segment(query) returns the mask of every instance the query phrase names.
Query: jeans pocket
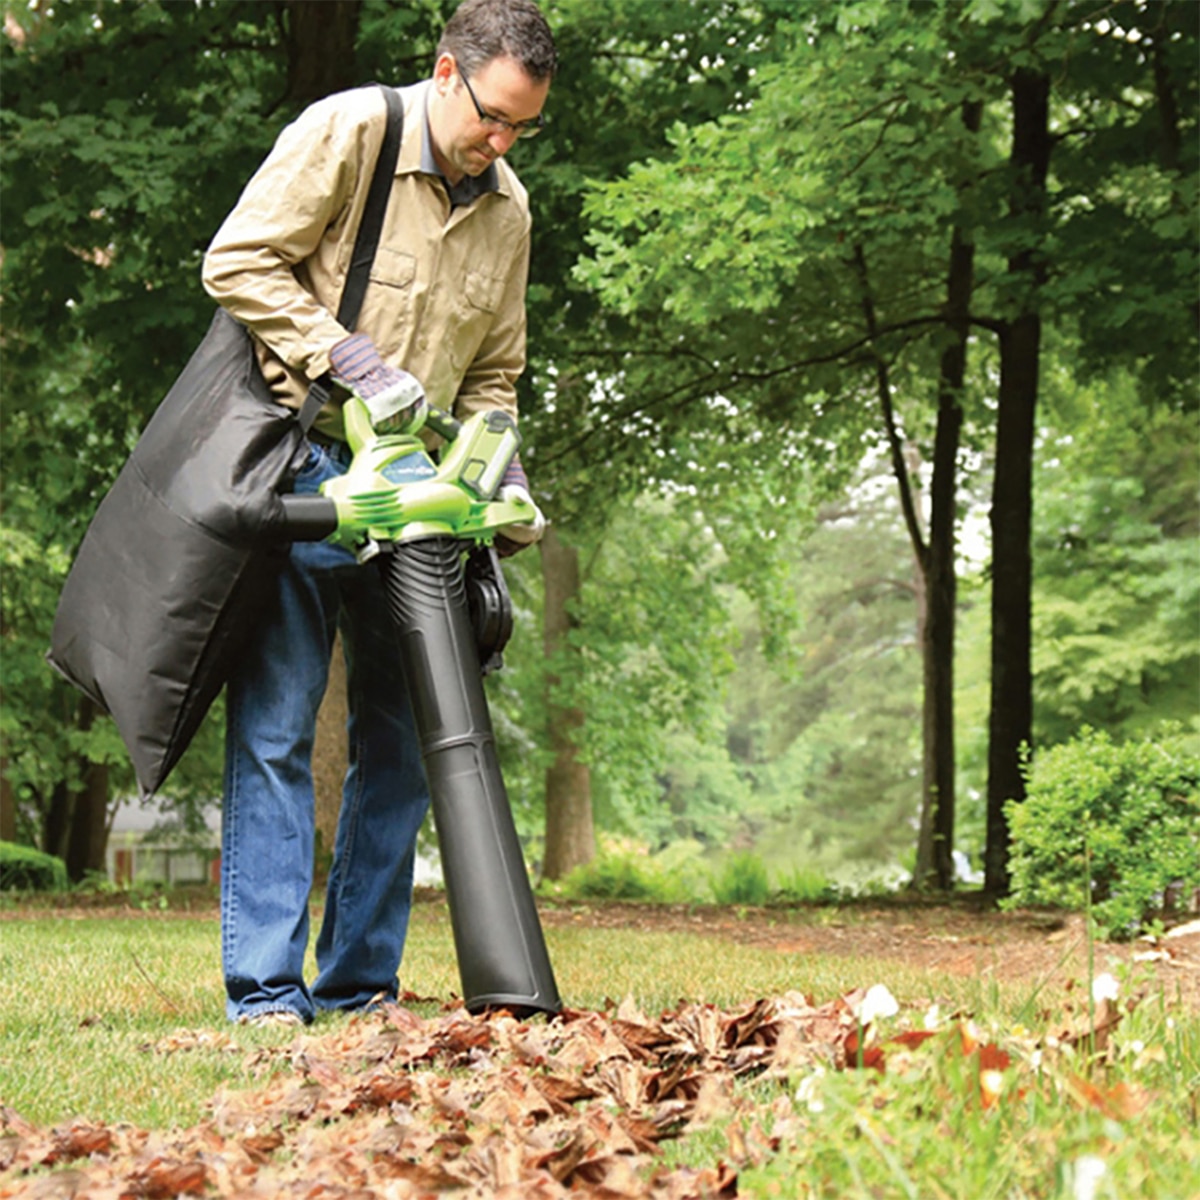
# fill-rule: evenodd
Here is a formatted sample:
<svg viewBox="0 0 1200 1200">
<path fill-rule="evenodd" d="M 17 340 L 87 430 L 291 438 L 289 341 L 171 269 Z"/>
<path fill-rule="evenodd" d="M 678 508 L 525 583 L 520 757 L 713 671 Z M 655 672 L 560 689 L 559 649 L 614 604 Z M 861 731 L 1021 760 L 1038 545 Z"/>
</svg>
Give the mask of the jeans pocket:
<svg viewBox="0 0 1200 1200">
<path fill-rule="evenodd" d="M 295 493 L 312 493 L 317 491 L 321 483 L 331 474 L 328 450 L 317 442 L 310 442 L 307 457 L 303 466 L 296 474 L 293 485 Z"/>
</svg>

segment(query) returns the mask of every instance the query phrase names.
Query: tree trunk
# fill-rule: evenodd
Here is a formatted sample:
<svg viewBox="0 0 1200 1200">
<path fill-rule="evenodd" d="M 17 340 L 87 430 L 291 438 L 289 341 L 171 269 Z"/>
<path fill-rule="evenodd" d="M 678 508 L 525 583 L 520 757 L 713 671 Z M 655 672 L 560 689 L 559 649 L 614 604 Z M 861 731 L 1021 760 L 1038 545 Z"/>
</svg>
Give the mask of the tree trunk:
<svg viewBox="0 0 1200 1200">
<path fill-rule="evenodd" d="M 348 744 L 347 731 L 348 709 L 345 660 L 340 634 L 335 641 L 330 663 L 328 683 L 317 718 L 312 764 L 315 806 L 316 839 L 314 844 L 315 878 L 320 881 L 326 879 L 331 865 L 348 761 Z"/>
<path fill-rule="evenodd" d="M 287 102 L 296 108 L 361 83 L 356 70 L 356 48 L 362 0 L 287 0 L 282 9 L 284 37 L 287 51 Z M 314 879 L 324 881 L 331 865 L 348 756 L 346 724 L 348 713 L 344 656 L 340 636 L 334 642 L 326 691 L 318 714 L 312 760 L 315 812 Z"/>
<path fill-rule="evenodd" d="M 360 0 L 339 0 L 335 4 L 325 0 L 287 0 L 284 9 L 284 28 L 288 59 L 287 100 L 295 105 L 304 105 L 362 82 L 356 77 L 355 52 L 361 6 Z"/>
<path fill-rule="evenodd" d="M 956 339 L 943 355 L 938 386 L 939 405 L 933 468 L 930 538 L 927 543 L 922 533 L 916 495 L 892 401 L 889 371 L 880 351 L 875 358 L 876 384 L 907 529 L 920 573 L 918 627 L 923 669 L 923 771 L 921 813 L 912 886 L 950 888 L 953 882 L 954 776 L 953 654 L 956 588 L 954 554 L 958 439 L 962 416 L 959 400 L 965 371 L 967 317 L 972 280 L 973 249 L 956 229 L 951 246 L 947 316 Z M 862 303 L 867 331 L 874 339 L 877 323 L 863 248 L 855 247 L 855 264 L 862 289 Z"/>
<path fill-rule="evenodd" d="M 950 890 L 955 882 L 953 858 L 956 804 L 955 777 L 954 670 L 957 585 L 955 557 L 957 504 L 957 460 L 963 416 L 961 397 L 966 375 L 970 304 L 973 288 L 974 245 L 959 226 L 952 233 L 947 280 L 946 321 L 952 337 L 939 363 L 938 406 L 933 462 L 929 543 L 926 564 L 927 615 L 923 643 L 923 806 L 914 879 L 918 886 L 932 883 L 941 890 Z M 963 125 L 972 135 L 979 131 L 983 104 L 968 100 L 962 110 Z"/>
<path fill-rule="evenodd" d="M 965 342 L 957 365 L 958 385 L 950 385 L 943 362 L 942 389 L 935 440 L 928 567 L 926 579 L 928 616 L 923 647 L 923 723 L 924 737 L 923 782 L 926 805 L 931 807 L 931 844 L 926 851 L 937 887 L 946 891 L 954 885 L 953 859 L 955 812 L 954 667 L 957 582 L 955 564 L 956 469 L 962 410 L 957 399 L 961 387 Z"/>
<path fill-rule="evenodd" d="M 109 773 L 107 764 L 91 762 L 86 764 L 83 787 L 76 796 L 65 861 L 68 877 L 74 882 L 82 880 L 89 873 L 104 873 L 106 869 L 106 851 L 108 835 Z"/>
<path fill-rule="evenodd" d="M 82 761 L 82 787 L 73 797 L 64 855 L 67 874 L 72 883 L 80 881 L 90 872 L 104 872 L 108 831 L 108 766 L 104 763 Z M 80 698 L 78 710 L 78 727 L 83 732 L 90 728 L 97 714 L 96 706 L 88 698 Z"/>
<path fill-rule="evenodd" d="M 66 845 L 69 833 L 71 814 L 71 795 L 65 780 L 59 780 L 52 789 L 42 828 L 42 841 L 41 848 L 45 853 L 60 857 L 65 857 Z"/>
<path fill-rule="evenodd" d="M 545 802 L 546 806 L 544 877 L 557 880 L 594 858 L 595 848 L 589 767 L 579 760 L 575 738 L 586 722 L 582 708 L 562 704 L 557 697 L 562 675 L 551 671 L 546 678 L 548 736 L 554 759 L 546 774 Z M 547 659 L 556 662 L 560 671 L 577 669 L 576 652 L 566 636 L 577 621 L 568 608 L 580 595 L 580 574 L 577 548 L 565 544 L 551 525 L 540 544 L 544 589 L 544 651 Z"/>
<path fill-rule="evenodd" d="M 1007 323 L 1000 336 L 1000 375 L 994 486 L 990 517 L 992 541 L 992 624 L 985 872 L 985 891 L 996 897 L 1009 892 L 1009 829 L 1004 804 L 1025 799 L 1021 747 L 1032 745 L 1032 680 L 1031 593 L 1032 464 L 1038 384 L 1041 323 L 1038 308 L 1038 289 L 1045 276 L 1041 259 L 1039 220 L 1045 209 L 1045 189 L 1051 145 L 1048 124 L 1050 82 L 1047 75 L 1021 68 L 1012 78 L 1013 136 L 1011 163 L 1014 179 L 1010 212 L 1029 227 L 1025 246 L 1009 259 L 1008 270 L 1015 292 L 1021 299 L 1017 316 Z"/>
<path fill-rule="evenodd" d="M 930 540 L 925 565 L 926 616 L 922 641 L 923 679 L 923 803 L 914 880 L 919 887 L 931 884 L 942 890 L 951 890 L 954 880 L 953 860 L 955 813 L 954 659 L 957 583 L 955 565 L 955 536 L 957 451 L 962 420 L 957 388 L 949 384 L 945 356 L 943 361 L 931 491 Z M 961 388 L 965 345 L 957 369 Z"/>
<path fill-rule="evenodd" d="M 6 760 L 0 756 L 0 841 L 16 842 L 16 817 L 15 794 L 8 776 Z"/>
</svg>

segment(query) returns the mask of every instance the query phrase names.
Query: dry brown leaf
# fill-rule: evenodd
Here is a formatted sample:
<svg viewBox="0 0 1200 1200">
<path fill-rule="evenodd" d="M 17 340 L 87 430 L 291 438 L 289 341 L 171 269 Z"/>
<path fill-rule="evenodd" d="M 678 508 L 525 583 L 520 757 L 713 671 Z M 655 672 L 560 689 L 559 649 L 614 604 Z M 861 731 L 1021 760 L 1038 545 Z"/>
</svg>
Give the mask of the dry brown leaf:
<svg viewBox="0 0 1200 1200">
<path fill-rule="evenodd" d="M 573 1104 L 579 1100 L 594 1098 L 598 1093 L 595 1088 L 579 1079 L 568 1075 L 548 1074 L 534 1076 L 532 1082 L 556 1112 L 564 1113 L 570 1111 Z"/>
<path fill-rule="evenodd" d="M 145 1197 L 149 1200 L 165 1200 L 170 1197 L 203 1193 L 207 1182 L 207 1169 L 202 1162 L 170 1158 L 156 1157 L 134 1171 L 126 1179 L 126 1189 L 131 1196 Z"/>
<path fill-rule="evenodd" d="M 42 1161 L 46 1165 L 87 1157 L 93 1154 L 107 1154 L 113 1146 L 113 1133 L 108 1127 L 78 1120 L 67 1126 L 54 1128 L 51 1133 L 52 1149 Z"/>
</svg>

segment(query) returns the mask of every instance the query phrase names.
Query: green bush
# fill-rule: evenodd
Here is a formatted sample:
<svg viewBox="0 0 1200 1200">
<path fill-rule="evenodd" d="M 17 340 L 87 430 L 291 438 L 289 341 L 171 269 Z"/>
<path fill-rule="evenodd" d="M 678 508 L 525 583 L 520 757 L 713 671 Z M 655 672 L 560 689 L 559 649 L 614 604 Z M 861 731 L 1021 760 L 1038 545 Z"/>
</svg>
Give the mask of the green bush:
<svg viewBox="0 0 1200 1200">
<path fill-rule="evenodd" d="M 772 900 L 788 904 L 808 904 L 826 902 L 836 897 L 837 889 L 822 872 L 809 868 L 799 867 L 777 876 L 772 892 Z"/>
<path fill-rule="evenodd" d="M 707 900 L 708 884 L 707 875 L 700 862 L 703 851 L 701 844 L 690 839 L 680 839 L 657 853 L 651 853 L 646 845 L 629 838 L 603 837 L 600 851 L 595 858 L 556 882 L 543 881 L 540 887 L 542 894 L 552 898 L 633 901 L 652 903 L 691 903 Z"/>
<path fill-rule="evenodd" d="M 738 851 L 729 856 L 712 879 L 712 891 L 718 904 L 738 904 L 761 905 L 766 904 L 771 895 L 767 868 L 761 856 L 749 851 Z"/>
<path fill-rule="evenodd" d="M 1027 773 L 1026 801 L 1006 804 L 1012 838 L 1010 906 L 1040 904 L 1083 910 L 1089 903 L 1101 937 L 1129 938 L 1162 912 L 1168 888 L 1180 884 L 1186 894 L 1200 886 L 1200 757 L 1181 733 L 1171 729 L 1157 738 L 1116 744 L 1106 734 L 1086 728 L 1076 738 L 1040 754 Z"/>
<path fill-rule="evenodd" d="M 587 899 L 632 900 L 646 901 L 662 899 L 657 881 L 643 859 L 627 854 L 604 854 L 573 870 L 563 881 L 561 891 L 568 896 Z"/>
<path fill-rule="evenodd" d="M 27 846 L 6 842 L 0 842 L 0 890 L 29 890 L 52 891 L 66 889 L 68 882 L 65 866 L 60 859 Z"/>
</svg>

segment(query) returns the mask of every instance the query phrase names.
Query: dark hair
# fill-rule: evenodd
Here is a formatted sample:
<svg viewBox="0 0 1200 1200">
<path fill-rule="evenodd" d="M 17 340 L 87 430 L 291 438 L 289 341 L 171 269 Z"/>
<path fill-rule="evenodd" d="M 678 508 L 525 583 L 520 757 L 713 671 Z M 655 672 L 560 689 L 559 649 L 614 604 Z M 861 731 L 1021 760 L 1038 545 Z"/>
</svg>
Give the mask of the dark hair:
<svg viewBox="0 0 1200 1200">
<path fill-rule="evenodd" d="M 557 67 L 557 53 L 552 33 L 545 18 L 533 0 L 464 0 L 446 24 L 436 52 L 452 54 L 463 74 L 474 75 L 495 57 L 506 56 L 516 60 L 531 79 L 539 82 L 553 77 Z"/>
</svg>

